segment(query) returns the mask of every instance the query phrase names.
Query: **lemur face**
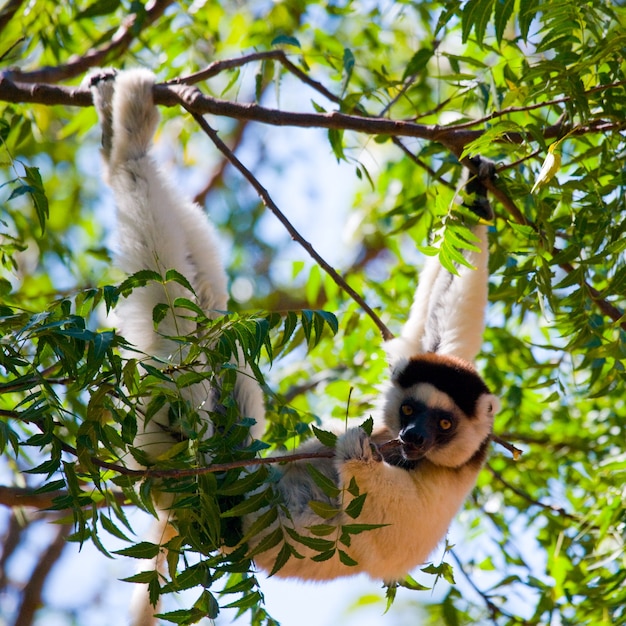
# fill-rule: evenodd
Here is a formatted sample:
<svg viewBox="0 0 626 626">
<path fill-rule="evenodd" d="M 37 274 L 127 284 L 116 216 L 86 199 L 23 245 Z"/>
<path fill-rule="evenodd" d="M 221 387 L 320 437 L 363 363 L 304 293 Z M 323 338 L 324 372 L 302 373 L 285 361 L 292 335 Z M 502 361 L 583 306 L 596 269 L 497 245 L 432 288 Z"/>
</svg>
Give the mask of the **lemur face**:
<svg viewBox="0 0 626 626">
<path fill-rule="evenodd" d="M 433 354 L 425 354 L 401 362 L 393 373 L 391 383 L 387 390 L 384 411 L 385 424 L 401 443 L 400 450 L 405 466 L 425 458 L 437 465 L 458 467 L 468 462 L 481 447 L 491 432 L 494 414 L 499 406 L 497 398 L 492 395 L 484 382 L 471 365 L 457 358 Z"/>
</svg>

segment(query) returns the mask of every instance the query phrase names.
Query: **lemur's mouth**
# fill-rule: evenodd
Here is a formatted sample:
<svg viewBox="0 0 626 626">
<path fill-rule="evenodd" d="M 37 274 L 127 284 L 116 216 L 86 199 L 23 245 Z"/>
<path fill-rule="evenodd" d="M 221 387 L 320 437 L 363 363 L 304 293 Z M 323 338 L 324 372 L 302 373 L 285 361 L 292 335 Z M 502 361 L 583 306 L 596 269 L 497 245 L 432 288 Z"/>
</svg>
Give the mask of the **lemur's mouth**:
<svg viewBox="0 0 626 626">
<path fill-rule="evenodd" d="M 425 456 L 431 446 L 427 445 L 421 445 L 419 446 L 412 443 L 406 442 L 402 442 L 401 449 L 403 457 L 407 460 L 411 461 L 415 461 L 419 460 Z"/>
</svg>

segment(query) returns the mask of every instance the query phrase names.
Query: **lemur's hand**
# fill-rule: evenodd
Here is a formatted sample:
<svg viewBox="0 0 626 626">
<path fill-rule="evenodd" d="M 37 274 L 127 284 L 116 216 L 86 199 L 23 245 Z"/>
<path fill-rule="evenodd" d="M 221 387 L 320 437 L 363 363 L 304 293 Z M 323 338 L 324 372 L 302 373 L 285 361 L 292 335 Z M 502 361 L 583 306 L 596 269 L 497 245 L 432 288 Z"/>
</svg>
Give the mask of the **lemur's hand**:
<svg viewBox="0 0 626 626">
<path fill-rule="evenodd" d="M 367 462 L 374 461 L 382 461 L 382 455 L 379 453 L 367 434 L 361 427 L 355 427 L 349 429 L 342 435 L 338 439 L 336 446 L 336 458 L 341 461 L 356 460 Z"/>
<path fill-rule="evenodd" d="M 495 162 L 480 156 L 476 156 L 469 159 L 476 169 L 476 173 L 470 172 L 468 181 L 465 187 L 466 194 L 474 196 L 472 204 L 465 205 L 481 218 L 491 222 L 494 218 L 494 213 L 487 197 L 487 189 L 484 184 L 485 180 L 494 181 L 496 174 Z"/>
</svg>

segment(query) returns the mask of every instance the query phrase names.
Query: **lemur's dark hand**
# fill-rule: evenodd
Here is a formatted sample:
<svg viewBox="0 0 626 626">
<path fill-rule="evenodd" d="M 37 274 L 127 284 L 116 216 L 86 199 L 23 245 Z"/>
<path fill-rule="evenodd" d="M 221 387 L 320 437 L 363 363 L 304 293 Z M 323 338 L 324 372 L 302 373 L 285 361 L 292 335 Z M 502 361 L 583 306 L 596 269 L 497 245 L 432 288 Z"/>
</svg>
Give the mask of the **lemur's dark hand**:
<svg viewBox="0 0 626 626">
<path fill-rule="evenodd" d="M 466 206 L 481 218 L 491 222 L 494 218 L 494 213 L 487 196 L 487 189 L 484 184 L 485 180 L 493 181 L 495 178 L 495 162 L 480 156 L 476 156 L 469 159 L 476 169 L 476 173 L 471 172 L 465 188 L 466 194 L 475 196 L 473 202 Z"/>
</svg>

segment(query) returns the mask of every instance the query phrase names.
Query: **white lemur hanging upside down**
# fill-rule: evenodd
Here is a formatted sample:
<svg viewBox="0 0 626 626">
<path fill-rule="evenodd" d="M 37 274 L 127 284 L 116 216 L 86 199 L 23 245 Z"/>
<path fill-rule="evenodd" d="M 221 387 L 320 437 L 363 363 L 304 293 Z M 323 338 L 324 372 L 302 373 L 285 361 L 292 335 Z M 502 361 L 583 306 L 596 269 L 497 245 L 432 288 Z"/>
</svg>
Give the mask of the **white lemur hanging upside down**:
<svg viewBox="0 0 626 626">
<path fill-rule="evenodd" d="M 473 362 L 481 344 L 487 295 L 488 251 L 486 226 L 480 223 L 472 228 L 478 239 L 477 250 L 467 253 L 469 267 L 459 266 L 456 275 L 445 270 L 434 256 L 427 260 L 409 317 L 399 336 L 386 345 L 392 371 L 374 414 L 374 428 L 371 436 L 358 426 L 339 434 L 333 458 L 283 464 L 277 487 L 284 507 L 279 507 L 279 521 L 250 541 L 251 550 L 279 524 L 311 538 L 310 527 L 321 524 L 368 524 L 381 526 L 350 537 L 349 545 L 325 560 L 311 560 L 319 552 L 298 542 L 294 549 L 305 558 L 290 558 L 275 575 L 320 581 L 363 572 L 387 582 L 400 579 L 424 562 L 443 538 L 453 517 L 474 485 L 487 453 L 494 416 L 499 404 L 476 371 Z M 216 251 L 216 236 L 201 208 L 182 197 L 148 154 L 158 118 L 152 95 L 154 75 L 141 69 L 118 73 L 102 72 L 90 79 L 103 130 L 103 154 L 118 210 L 116 263 L 129 274 L 147 268 L 163 274 L 173 268 L 190 280 L 198 304 L 212 317 L 227 309 L 226 277 Z M 156 283 L 135 290 L 118 305 L 121 333 L 142 352 L 176 362 L 179 344 L 163 337 L 194 332 L 192 321 L 170 315 L 155 332 L 152 309 L 179 296 L 194 297 L 182 285 L 172 281 L 165 286 Z M 145 427 L 140 423 L 136 443 L 154 457 L 177 439 L 163 411 Z M 241 413 L 262 423 L 264 408 L 260 388 L 248 373 L 241 372 L 235 390 Z M 186 400 L 208 415 L 214 404 L 215 393 L 201 384 L 187 388 Z M 475 196 L 471 208 L 482 217 L 492 217 L 480 176 L 471 180 L 467 190 Z M 328 496 L 312 479 L 308 462 L 335 483 L 338 495 Z M 253 557 L 261 569 L 272 570 L 282 543 Z M 343 512 L 354 496 L 354 481 L 365 498 L 362 510 L 356 520 Z M 312 501 L 325 502 L 341 511 L 331 520 L 320 518 L 308 504 Z M 303 444 L 301 451 L 329 450 L 313 439 Z M 481 175 L 493 175 L 487 161 L 475 160 Z M 260 513 L 244 518 L 244 527 L 248 529 Z M 380 445 L 393 440 L 395 445 Z"/>
</svg>

